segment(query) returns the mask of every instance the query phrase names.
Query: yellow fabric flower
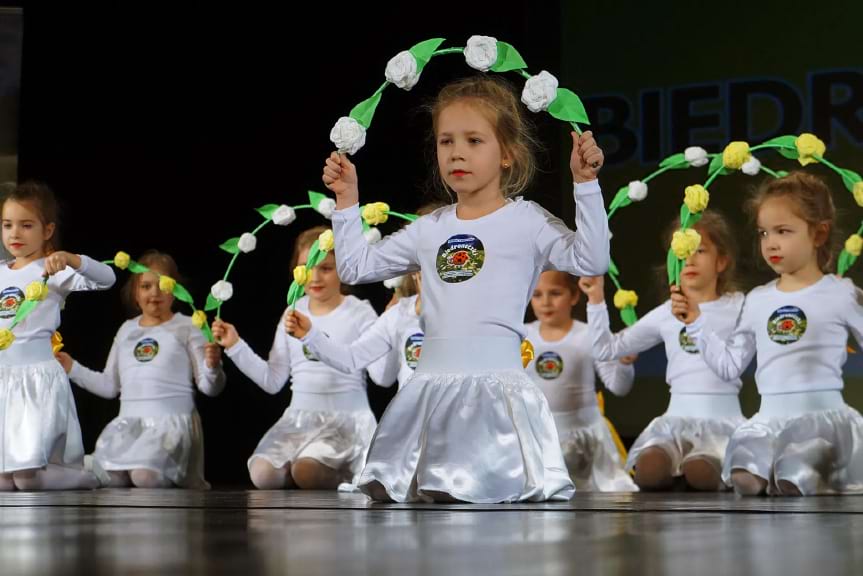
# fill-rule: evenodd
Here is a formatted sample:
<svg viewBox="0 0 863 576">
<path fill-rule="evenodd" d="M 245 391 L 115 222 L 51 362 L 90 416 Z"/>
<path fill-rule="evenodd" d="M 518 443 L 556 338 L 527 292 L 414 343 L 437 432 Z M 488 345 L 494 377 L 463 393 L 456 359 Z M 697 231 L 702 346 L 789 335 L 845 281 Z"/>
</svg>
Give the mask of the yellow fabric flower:
<svg viewBox="0 0 863 576">
<path fill-rule="evenodd" d="M 130 255 L 122 251 L 118 251 L 114 258 L 114 265 L 119 269 L 125 270 L 129 265 L 131 260 Z"/>
<path fill-rule="evenodd" d="M 14 334 L 8 329 L 4 328 L 0 330 L 0 350 L 4 350 L 8 348 L 14 342 L 15 338 Z"/>
<path fill-rule="evenodd" d="M 526 368 L 529 363 L 534 359 L 535 352 L 532 343 L 526 339 L 521 342 L 521 357 L 523 365 Z"/>
<path fill-rule="evenodd" d="M 165 275 L 161 275 L 159 278 L 159 289 L 163 292 L 167 294 L 172 294 L 177 282 L 169 276 Z"/>
<path fill-rule="evenodd" d="M 365 222 L 371 226 L 375 226 L 383 223 L 387 221 L 390 208 L 385 202 L 374 202 L 364 206 L 362 210 L 362 217 Z"/>
<path fill-rule="evenodd" d="M 724 167 L 733 170 L 739 170 L 751 157 L 749 145 L 746 141 L 734 141 L 727 145 L 723 152 L 722 158 Z"/>
<path fill-rule="evenodd" d="M 614 305 L 617 309 L 623 309 L 629 306 L 636 307 L 638 302 L 638 297 L 635 291 L 619 289 L 615 294 L 613 299 Z"/>
<path fill-rule="evenodd" d="M 823 157 L 826 150 L 826 145 L 817 137 L 810 133 L 803 133 L 794 141 L 799 155 L 798 160 L 802 166 L 815 162 L 819 162 L 813 156 L 815 155 Z"/>
<path fill-rule="evenodd" d="M 703 211 L 708 206 L 709 200 L 709 192 L 701 185 L 692 185 L 685 188 L 685 197 L 684 202 L 691 213 L 695 214 Z"/>
<path fill-rule="evenodd" d="M 303 286 L 310 280 L 311 273 L 310 272 L 305 265 L 301 265 L 294 268 L 293 273 L 294 280 L 298 285 Z"/>
<path fill-rule="evenodd" d="M 56 330 L 52 335 L 51 339 L 52 349 L 53 354 L 57 354 L 64 347 L 62 335 Z"/>
<path fill-rule="evenodd" d="M 332 230 L 328 229 L 320 234 L 318 238 L 318 246 L 321 251 L 330 252 L 334 247 L 334 238 Z"/>
<path fill-rule="evenodd" d="M 857 234 L 853 234 L 845 241 L 845 250 L 852 255 L 856 257 L 859 257 L 863 248 L 863 237 Z"/>
<path fill-rule="evenodd" d="M 678 259 L 684 260 L 696 252 L 701 242 L 701 236 L 695 229 L 690 228 L 685 230 L 679 230 L 674 232 L 671 244 L 671 249 Z"/>
<path fill-rule="evenodd" d="M 859 206 L 863 207 L 863 181 L 854 184 L 852 192 L 855 200 Z"/>
<path fill-rule="evenodd" d="M 25 299 L 33 301 L 43 301 L 47 296 L 49 291 L 48 286 L 41 281 L 34 281 L 27 285 L 25 292 Z"/>
<path fill-rule="evenodd" d="M 207 318 L 206 313 L 202 310 L 196 310 L 193 314 L 191 319 L 194 326 L 200 329 L 206 324 Z"/>
</svg>

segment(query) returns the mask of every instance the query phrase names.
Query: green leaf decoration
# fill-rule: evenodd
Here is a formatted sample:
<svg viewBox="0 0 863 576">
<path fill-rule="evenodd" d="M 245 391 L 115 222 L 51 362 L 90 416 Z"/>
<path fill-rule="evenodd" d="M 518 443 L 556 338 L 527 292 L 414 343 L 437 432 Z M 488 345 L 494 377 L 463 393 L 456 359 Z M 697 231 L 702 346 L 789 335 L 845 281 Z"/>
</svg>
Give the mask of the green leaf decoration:
<svg viewBox="0 0 863 576">
<path fill-rule="evenodd" d="M 721 175 L 726 175 L 731 172 L 729 169 L 725 168 L 723 163 L 722 154 L 716 154 L 711 161 L 709 166 L 708 173 L 712 174 L 718 170 Z"/>
<path fill-rule="evenodd" d="M 674 252 L 669 248 L 667 255 L 667 267 L 668 281 L 669 285 L 676 284 L 676 268 L 678 260 Z"/>
<path fill-rule="evenodd" d="M 208 323 L 206 322 L 201 326 L 201 331 L 204 333 L 205 337 L 209 343 L 215 342 L 214 336 Z"/>
<path fill-rule="evenodd" d="M 130 261 L 129 266 L 126 268 L 132 273 L 140 274 L 150 271 L 146 266 L 142 265 L 135 261 Z"/>
<path fill-rule="evenodd" d="M 685 160 L 685 153 L 678 153 L 670 156 L 666 158 L 659 164 L 660 168 L 685 169 L 689 167 L 689 165 Z"/>
<path fill-rule="evenodd" d="M 778 170 L 780 171 L 776 171 L 777 176 L 781 178 L 781 177 L 785 177 L 789 175 L 789 172 L 782 170 Z"/>
<path fill-rule="evenodd" d="M 211 294 L 208 294 L 205 305 L 204 311 L 211 311 L 217 309 L 220 305 L 222 303 Z"/>
<path fill-rule="evenodd" d="M 507 43 L 498 41 L 497 46 L 498 57 L 495 63 L 490 69 L 495 72 L 506 72 L 515 70 L 519 70 L 527 68 L 527 64 L 515 48 L 511 45 Z"/>
<path fill-rule="evenodd" d="M 632 202 L 628 195 L 629 189 L 628 185 L 619 189 L 608 208 L 609 212 L 625 207 L 633 203 Z"/>
<path fill-rule="evenodd" d="M 793 135 L 786 135 L 773 138 L 759 145 L 759 147 L 788 147 L 796 149 L 796 142 L 797 136 Z"/>
<path fill-rule="evenodd" d="M 702 212 L 691 214 L 690 215 L 688 222 L 688 226 L 691 228 L 695 226 L 702 218 L 703 214 L 703 210 Z"/>
<path fill-rule="evenodd" d="M 10 330 L 26 319 L 32 311 L 36 308 L 40 301 L 34 300 L 24 300 L 19 306 L 10 328 Z"/>
<path fill-rule="evenodd" d="M 193 298 L 186 288 L 178 283 L 174 287 L 172 293 L 174 297 L 183 302 L 193 305 Z"/>
<path fill-rule="evenodd" d="M 309 254 L 305 265 L 307 269 L 313 268 L 322 262 L 327 256 L 327 252 L 320 250 L 318 240 L 315 240 L 309 250 Z"/>
<path fill-rule="evenodd" d="M 444 38 L 434 38 L 419 43 L 410 48 L 409 52 L 413 55 L 417 62 L 417 74 L 421 73 L 426 64 L 428 63 L 434 53 L 445 40 Z"/>
<path fill-rule="evenodd" d="M 854 187 L 856 183 L 863 181 L 860 175 L 852 170 L 842 169 L 841 172 L 843 182 L 847 189 L 852 192 Z"/>
<path fill-rule="evenodd" d="M 293 281 L 288 291 L 287 300 L 287 305 L 291 307 L 295 306 L 296 302 L 301 298 L 304 292 L 304 288 L 300 285 Z"/>
<path fill-rule="evenodd" d="M 279 205 L 273 204 L 267 204 L 255 209 L 265 220 L 270 220 L 275 212 L 279 209 Z"/>
<path fill-rule="evenodd" d="M 374 95 L 356 105 L 351 111 L 349 116 L 355 120 L 366 129 L 369 129 L 376 109 L 381 99 L 381 93 L 377 91 Z"/>
<path fill-rule="evenodd" d="M 787 148 L 777 148 L 778 152 L 783 156 L 790 159 L 799 159 L 799 154 L 796 148 L 791 149 Z"/>
<path fill-rule="evenodd" d="M 637 314 L 632 306 L 627 306 L 620 311 L 620 316 L 622 320 L 626 326 L 632 326 L 637 322 L 638 318 Z"/>
<path fill-rule="evenodd" d="M 555 100 L 551 102 L 548 108 L 548 112 L 557 119 L 572 122 L 588 125 L 590 124 L 585 108 L 580 98 L 573 92 L 565 88 L 558 88 Z"/>
<path fill-rule="evenodd" d="M 618 268 L 612 259 L 610 259 L 609 262 L 609 268 L 608 273 L 613 276 L 619 276 L 619 270 Z"/>
<path fill-rule="evenodd" d="M 686 229 L 690 227 L 690 219 L 691 213 L 687 205 L 683 204 L 680 210 L 680 225 L 681 229 Z"/>
<path fill-rule="evenodd" d="M 318 210 L 319 205 L 321 201 L 328 197 L 324 194 L 313 191 L 308 191 L 309 203 L 312 205 L 313 209 Z"/>
<path fill-rule="evenodd" d="M 238 242 L 239 244 L 239 237 L 235 237 L 228 240 L 219 246 L 219 248 L 228 253 L 233 254 L 237 254 L 239 251 Z"/>
</svg>

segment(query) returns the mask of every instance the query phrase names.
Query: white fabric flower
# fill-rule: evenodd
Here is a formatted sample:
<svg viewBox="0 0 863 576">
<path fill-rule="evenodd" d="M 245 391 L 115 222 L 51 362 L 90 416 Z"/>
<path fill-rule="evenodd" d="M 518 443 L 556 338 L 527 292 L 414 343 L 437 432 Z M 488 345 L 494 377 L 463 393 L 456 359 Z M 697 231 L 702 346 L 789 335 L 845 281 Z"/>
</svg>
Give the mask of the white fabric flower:
<svg viewBox="0 0 863 576">
<path fill-rule="evenodd" d="M 693 146 L 685 149 L 684 154 L 685 160 L 693 167 L 698 167 L 703 166 L 709 163 L 707 151 L 701 147 Z"/>
<path fill-rule="evenodd" d="M 629 183 L 628 196 L 631 201 L 638 202 L 644 200 L 648 194 L 648 186 L 644 182 L 636 180 Z"/>
<path fill-rule="evenodd" d="M 465 59 L 468 65 L 473 68 L 484 72 L 488 71 L 496 62 L 498 58 L 497 39 L 492 37 L 475 35 L 470 37 L 464 50 Z"/>
<path fill-rule="evenodd" d="M 533 112 L 538 112 L 546 110 L 550 104 L 554 101 L 557 95 L 558 81 L 556 77 L 546 71 L 541 71 L 540 73 L 528 79 L 522 92 L 521 101 Z"/>
<path fill-rule="evenodd" d="M 216 299 L 222 302 L 228 301 L 233 296 L 233 288 L 231 283 L 223 280 L 220 280 L 211 287 L 211 295 Z"/>
<path fill-rule="evenodd" d="M 331 219 L 333 212 L 336 206 L 336 201 L 331 198 L 326 198 L 321 200 L 317 207 L 317 211 L 327 219 Z"/>
<path fill-rule="evenodd" d="M 274 224 L 284 226 L 291 224 L 296 218 L 296 211 L 291 207 L 286 205 L 282 205 L 272 214 L 272 220 Z"/>
<path fill-rule="evenodd" d="M 372 227 L 363 233 L 363 234 L 368 244 L 374 244 L 378 242 L 382 239 L 381 233 L 378 228 Z"/>
<path fill-rule="evenodd" d="M 354 119 L 346 116 L 339 118 L 330 133 L 330 140 L 336 147 L 339 152 L 345 153 L 353 155 L 365 144 L 366 134 L 365 128 Z"/>
<path fill-rule="evenodd" d="M 386 288 L 394 290 L 400 287 L 404 280 L 404 276 L 398 276 L 393 278 L 389 279 L 383 281 L 383 284 Z"/>
<path fill-rule="evenodd" d="M 248 253 L 252 251 L 256 248 L 257 239 L 253 234 L 249 233 L 243 233 L 240 238 L 238 244 L 238 249 L 244 253 Z"/>
<path fill-rule="evenodd" d="M 760 172 L 762 164 L 755 156 L 751 156 L 741 167 L 741 171 L 745 174 L 752 176 L 756 175 Z"/>
<path fill-rule="evenodd" d="M 402 51 L 388 61 L 385 72 L 386 80 L 400 88 L 405 90 L 409 90 L 415 86 L 419 79 L 418 68 L 416 58 L 408 51 Z"/>
</svg>

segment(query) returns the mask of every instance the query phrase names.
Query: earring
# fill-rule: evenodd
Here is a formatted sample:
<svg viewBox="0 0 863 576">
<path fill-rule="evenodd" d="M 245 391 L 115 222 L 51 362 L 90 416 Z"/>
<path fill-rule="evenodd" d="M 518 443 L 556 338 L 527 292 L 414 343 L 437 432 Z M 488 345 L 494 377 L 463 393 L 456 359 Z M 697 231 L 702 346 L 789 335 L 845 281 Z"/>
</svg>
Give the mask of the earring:
<svg viewBox="0 0 863 576">
<path fill-rule="evenodd" d="M 509 169 L 510 167 L 510 163 L 508 162 L 503 162 L 502 165 L 503 169 Z"/>
</svg>

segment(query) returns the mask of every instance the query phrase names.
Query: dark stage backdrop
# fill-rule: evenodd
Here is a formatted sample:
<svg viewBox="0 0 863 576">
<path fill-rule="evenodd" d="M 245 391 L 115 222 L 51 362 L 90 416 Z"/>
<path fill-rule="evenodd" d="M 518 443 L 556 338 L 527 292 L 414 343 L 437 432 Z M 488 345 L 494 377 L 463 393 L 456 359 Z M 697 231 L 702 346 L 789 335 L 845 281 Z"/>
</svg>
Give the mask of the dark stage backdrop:
<svg viewBox="0 0 863 576">
<path fill-rule="evenodd" d="M 216 246 L 260 223 L 254 208 L 267 203 L 301 204 L 308 190 L 321 190 L 320 168 L 331 147 L 327 136 L 334 121 L 380 86 L 387 59 L 420 40 L 445 36 L 450 46 L 462 46 L 471 34 L 491 35 L 517 46 L 533 73 L 547 69 L 585 98 L 610 157 L 602 178 L 607 200 L 618 187 L 650 170 L 650 163 L 693 142 L 717 151 L 729 137 L 757 139 L 777 131 L 817 130 L 838 162 L 861 169 L 863 86 L 854 25 L 863 15 L 857 3 L 832 3 L 815 14 L 805 3 L 761 2 L 756 10 L 743 3 L 691 4 L 684 10 L 603 2 L 430 4 L 422 17 L 409 16 L 402 4 L 366 3 L 279 8 L 250 3 L 220 8 L 208 3 L 175 3 L 169 8 L 112 5 L 59 8 L 25 7 L 18 177 L 48 181 L 63 201 L 63 237 L 66 248 L 105 260 L 121 249 L 134 256 L 151 247 L 174 254 L 198 303 L 223 272 L 229 257 Z M 426 179 L 428 118 L 420 109 L 444 82 L 471 73 L 459 56 L 434 59 L 410 94 L 391 87 L 384 94 L 365 148 L 356 155 L 364 200 L 385 200 L 395 209 L 409 212 L 423 202 Z M 208 479 L 217 484 L 247 484 L 245 462 L 257 442 L 290 402 L 288 388 L 273 398 L 258 389 L 226 361 L 229 385 L 220 398 L 198 398 L 205 429 Z M 323 220 L 305 213 L 290 228 L 266 228 L 255 252 L 241 257 L 234 271 L 235 295 L 222 312 L 262 356 L 268 351 L 290 279 L 289 260 L 294 234 Z M 663 258 L 657 230 L 678 207 L 686 177 L 672 176 L 653 185 L 648 201 L 615 218 L 613 249 L 629 284 L 642 295 L 641 313 L 660 301 L 647 267 Z M 89 367 L 102 367 L 123 314 L 117 289 L 107 293 L 74 295 L 67 303 L 62 330 L 70 353 Z M 567 129 L 545 115 L 536 119 L 543 143 L 542 172 L 528 196 L 568 219 L 572 219 Z M 634 398 L 611 402 L 610 412 L 625 436 L 632 437 L 661 410 L 666 393 L 662 380 L 662 353 L 643 356 Z M 118 405 L 75 390 L 85 443 L 90 451 L 100 430 L 117 413 Z M 747 181 L 734 175 L 715 189 L 716 204 L 736 215 Z M 379 285 L 355 288 L 381 311 L 390 294 Z M 370 387 L 373 408 L 380 414 L 394 391 Z M 741 112 L 741 91 L 752 105 L 749 117 Z M 849 227 L 855 216 L 851 203 L 842 201 Z"/>
</svg>

